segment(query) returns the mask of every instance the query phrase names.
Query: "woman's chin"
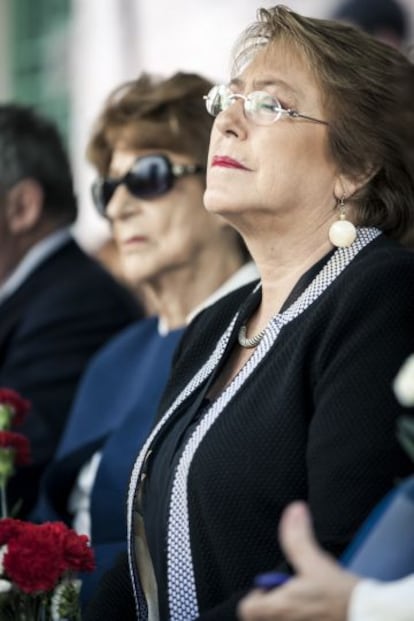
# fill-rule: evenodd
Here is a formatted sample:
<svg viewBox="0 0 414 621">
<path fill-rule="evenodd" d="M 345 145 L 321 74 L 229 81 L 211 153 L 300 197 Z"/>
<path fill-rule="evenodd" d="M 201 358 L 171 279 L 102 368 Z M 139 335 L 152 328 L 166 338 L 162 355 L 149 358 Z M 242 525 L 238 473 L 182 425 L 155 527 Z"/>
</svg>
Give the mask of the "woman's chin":
<svg viewBox="0 0 414 621">
<path fill-rule="evenodd" d="M 235 213 L 239 210 L 239 206 L 234 203 L 234 198 L 230 197 L 228 192 L 217 191 L 206 189 L 204 196 L 204 203 L 205 207 L 208 212 L 223 216 L 227 216 L 227 214 Z"/>
<path fill-rule="evenodd" d="M 126 280 L 131 284 L 135 286 L 145 283 L 146 280 L 152 276 L 154 269 L 146 265 L 145 261 L 137 259 L 133 259 L 129 258 L 129 260 L 124 260 L 122 265 Z"/>
</svg>

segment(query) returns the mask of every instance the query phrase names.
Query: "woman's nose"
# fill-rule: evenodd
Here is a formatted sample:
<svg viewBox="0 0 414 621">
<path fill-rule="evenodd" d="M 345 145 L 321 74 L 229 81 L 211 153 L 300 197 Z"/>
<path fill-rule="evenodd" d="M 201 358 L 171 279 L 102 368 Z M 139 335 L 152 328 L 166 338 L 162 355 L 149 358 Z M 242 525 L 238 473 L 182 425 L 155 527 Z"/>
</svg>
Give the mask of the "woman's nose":
<svg viewBox="0 0 414 621">
<path fill-rule="evenodd" d="M 119 219 L 124 219 L 135 213 L 139 208 L 139 201 L 134 197 L 130 193 L 124 183 L 121 183 L 116 189 L 107 206 L 106 213 L 106 217 L 111 221 Z"/>
<path fill-rule="evenodd" d="M 228 107 L 218 114 L 215 121 L 215 128 L 224 134 L 232 134 L 242 139 L 246 137 L 247 133 L 247 120 L 244 113 L 244 102 L 242 98 L 235 98 Z"/>
</svg>

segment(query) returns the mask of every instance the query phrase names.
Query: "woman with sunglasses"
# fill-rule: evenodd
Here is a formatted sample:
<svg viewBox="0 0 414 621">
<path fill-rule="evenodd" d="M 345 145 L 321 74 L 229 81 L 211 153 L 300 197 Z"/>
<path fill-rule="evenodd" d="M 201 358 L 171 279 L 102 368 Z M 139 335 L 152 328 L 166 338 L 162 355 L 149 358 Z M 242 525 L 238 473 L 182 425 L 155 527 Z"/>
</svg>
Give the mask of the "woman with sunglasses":
<svg viewBox="0 0 414 621">
<path fill-rule="evenodd" d="M 88 619 L 109 619 L 230 621 L 236 618 L 237 603 L 259 573 L 288 571 L 281 549 L 274 546 L 275 528 L 284 507 L 297 498 L 307 501 L 313 514 L 317 539 L 334 555 L 339 555 L 376 502 L 413 467 L 394 437 L 395 419 L 404 411 L 392 395 L 391 382 L 402 362 L 414 348 L 414 255 L 394 241 L 405 231 L 414 214 L 414 74 L 412 65 L 399 53 L 349 25 L 303 17 L 279 6 L 259 12 L 258 19 L 241 37 L 230 84 L 213 88 L 206 96 L 207 109 L 215 118 L 210 144 L 204 200 L 208 211 L 224 218 L 241 233 L 260 271 L 261 283 L 234 292 L 198 316 L 186 331 L 158 411 L 158 418 L 133 468 L 128 504 L 129 562 L 135 602 L 127 608 L 127 566 L 120 565 L 106 579 Z"/>
<path fill-rule="evenodd" d="M 63 439 L 55 459 L 44 477 L 41 498 L 33 517 L 38 521 L 64 519 L 81 532 L 90 534 L 97 559 L 97 570 L 84 578 L 82 594 L 86 601 L 103 570 L 111 565 L 119 552 L 126 549 L 126 529 L 125 512 L 128 482 L 135 457 L 148 432 L 170 369 L 171 359 L 185 327 L 202 308 L 238 286 L 257 278 L 257 273 L 237 232 L 220 217 L 206 211 L 203 205 L 207 151 L 212 121 L 206 112 L 202 96 L 212 84 L 196 74 L 177 73 L 169 79 L 161 80 L 145 75 L 118 88 L 109 98 L 98 120 L 89 144 L 88 155 L 100 175 L 93 185 L 93 198 L 98 211 L 109 221 L 125 272 L 131 282 L 138 284 L 156 315 L 137 323 L 117 337 L 95 357 L 82 380 Z"/>
</svg>

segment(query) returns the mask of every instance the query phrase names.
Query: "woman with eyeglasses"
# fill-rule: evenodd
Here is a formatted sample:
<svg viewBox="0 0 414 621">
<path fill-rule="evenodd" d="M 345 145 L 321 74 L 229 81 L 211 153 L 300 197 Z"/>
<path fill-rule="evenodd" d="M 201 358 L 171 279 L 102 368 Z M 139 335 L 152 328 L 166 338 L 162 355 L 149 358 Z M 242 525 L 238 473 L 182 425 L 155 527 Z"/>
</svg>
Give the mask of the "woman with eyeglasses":
<svg viewBox="0 0 414 621">
<path fill-rule="evenodd" d="M 239 231 L 259 269 L 261 281 L 231 294 L 198 316 L 186 331 L 158 411 L 158 418 L 136 461 L 131 479 L 128 506 L 129 567 L 135 601 L 127 606 L 127 563 L 107 575 L 87 620 L 106 618 L 173 621 L 228 621 L 236 618 L 237 603 L 261 573 L 289 571 L 280 548 L 274 549 L 275 527 L 285 506 L 295 499 L 307 500 L 314 516 L 316 536 L 329 552 L 339 555 L 375 503 L 412 467 L 393 435 L 395 420 L 402 412 L 391 391 L 391 380 L 414 345 L 414 256 L 393 239 L 403 234 L 414 214 L 414 145 L 413 68 L 401 54 L 348 25 L 303 17 L 279 5 L 259 12 L 258 19 L 240 38 L 230 83 L 212 88 L 206 96 L 207 111 L 215 117 L 210 143 L 204 201 L 208 212 L 222 217 Z"/>
<path fill-rule="evenodd" d="M 108 219 L 129 282 L 138 283 L 155 315 L 136 323 L 122 333 L 96 355 L 81 382 L 64 436 L 54 461 L 45 474 L 40 499 L 32 517 L 37 521 L 63 519 L 82 533 L 90 534 L 97 561 L 96 571 L 83 577 L 82 600 L 88 600 L 102 572 L 111 565 L 119 552 L 126 549 L 126 502 L 129 477 L 136 456 L 150 428 L 171 364 L 171 360 L 185 327 L 201 309 L 229 291 L 257 278 L 257 272 L 238 233 L 222 218 L 205 210 L 203 200 L 208 143 L 212 120 L 206 112 L 202 96 L 212 84 L 196 74 L 178 73 L 167 79 L 159 79 L 146 74 L 118 88 L 107 101 L 93 131 L 88 150 L 89 159 L 99 173 L 92 190 L 94 202 L 99 212 Z"/>
</svg>

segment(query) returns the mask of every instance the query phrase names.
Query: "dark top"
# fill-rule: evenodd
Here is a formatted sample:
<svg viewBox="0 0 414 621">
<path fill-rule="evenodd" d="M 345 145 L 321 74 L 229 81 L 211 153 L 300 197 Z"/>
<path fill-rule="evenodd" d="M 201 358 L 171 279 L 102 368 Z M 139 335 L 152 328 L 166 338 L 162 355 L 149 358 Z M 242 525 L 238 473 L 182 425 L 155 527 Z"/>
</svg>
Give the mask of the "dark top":
<svg viewBox="0 0 414 621">
<path fill-rule="evenodd" d="M 260 289 L 243 301 L 251 288 L 245 287 L 201 314 L 186 332 L 159 410 L 161 419 L 194 375 L 211 355 L 221 335 L 239 308 L 240 312 L 210 375 L 175 410 L 150 443 L 153 451 L 145 465 L 147 475 L 142 489 L 144 518 L 158 584 L 161 619 L 229 621 L 236 618 L 235 607 L 242 594 L 250 587 L 255 575 L 275 568 L 285 560 L 275 540 L 276 528 L 283 508 L 294 499 L 307 499 L 320 543 L 336 555 L 340 554 L 375 503 L 391 488 L 398 477 L 407 475 L 413 467 L 394 437 L 395 419 L 404 412 L 392 393 L 391 383 L 406 356 L 414 350 L 414 255 L 381 236 L 361 251 L 312 304 L 281 328 L 274 340 L 271 329 L 255 352 L 256 360 L 248 372 L 240 372 L 227 403 L 215 418 L 208 411 L 202 416 L 195 435 L 184 434 L 180 422 L 197 410 L 205 393 L 227 359 L 237 338 L 237 332 L 260 300 Z M 166 484 L 168 512 L 162 510 L 158 521 L 150 520 L 150 494 L 159 483 L 163 442 L 171 447 L 174 436 L 176 445 L 173 461 L 179 464 Z M 113 619 L 144 618 L 134 615 L 123 591 L 121 603 L 106 583 L 107 591 L 87 617 L 87 621 L 104 617 L 108 611 Z M 127 588 L 121 577 L 126 565 L 121 563 L 115 574 L 120 591 Z M 115 614 L 117 606 L 124 616 Z M 212 406 L 218 408 L 219 397 Z"/>
<path fill-rule="evenodd" d="M 20 469 L 8 486 L 10 507 L 18 500 L 24 500 L 20 516 L 25 516 L 31 508 L 36 498 L 40 476 L 53 455 L 66 421 L 79 379 L 90 358 L 108 339 L 131 322 L 142 317 L 142 311 L 131 294 L 74 242 L 70 241 L 42 262 L 12 295 L 0 305 L 0 386 L 13 388 L 32 402 L 32 409 L 24 426 L 19 430 L 30 439 L 34 464 Z"/>
</svg>

